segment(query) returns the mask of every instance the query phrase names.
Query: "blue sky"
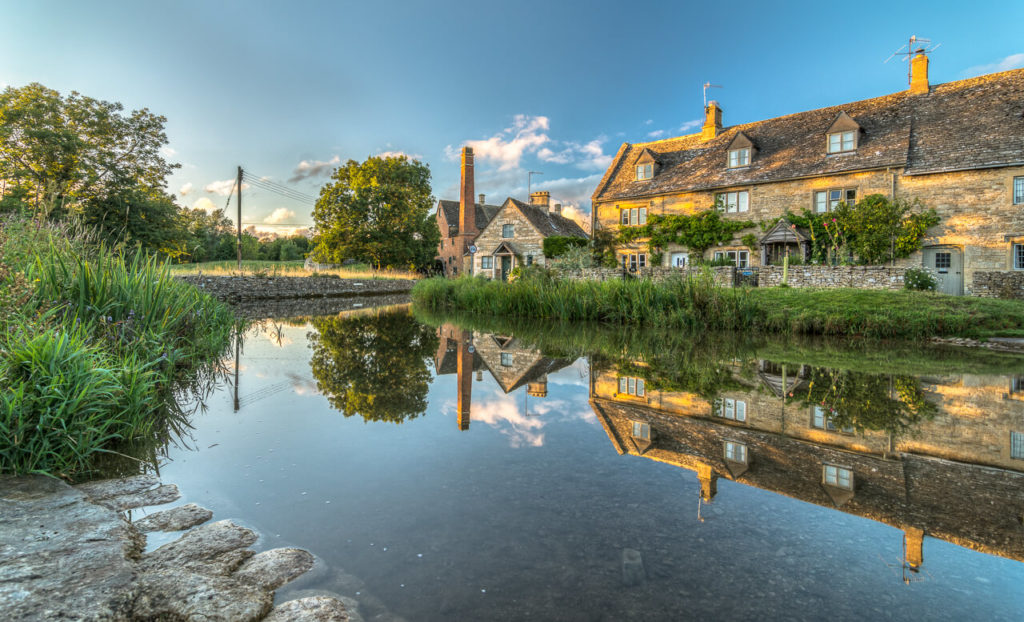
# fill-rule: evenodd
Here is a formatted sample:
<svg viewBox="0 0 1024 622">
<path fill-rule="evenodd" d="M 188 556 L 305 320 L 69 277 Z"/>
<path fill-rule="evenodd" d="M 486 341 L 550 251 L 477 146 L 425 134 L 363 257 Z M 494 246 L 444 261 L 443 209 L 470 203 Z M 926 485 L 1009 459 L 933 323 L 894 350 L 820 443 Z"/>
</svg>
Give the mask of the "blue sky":
<svg viewBox="0 0 1024 622">
<path fill-rule="evenodd" d="M 334 163 L 392 151 L 415 155 L 431 166 L 435 197 L 458 198 L 458 147 L 472 140 L 477 152 L 477 191 L 495 203 L 510 195 L 525 199 L 528 169 L 544 173 L 534 177 L 534 188 L 550 190 L 554 199 L 588 213 L 590 195 L 619 144 L 692 132 L 702 113 L 702 83 L 724 85 L 710 94 L 722 104 L 726 126 L 881 95 L 906 88 L 906 66 L 897 60 L 881 62 L 914 34 L 942 43 L 932 57 L 931 79 L 937 83 L 1024 65 L 1024 2 L 741 2 L 422 2 L 400 1 L 356 2 L 96 2 L 0 0 L 0 85 L 20 86 L 35 81 L 64 92 L 73 91 L 166 115 L 171 159 L 182 164 L 168 187 L 184 205 L 224 207 L 224 191 L 238 166 L 315 196 Z M 243 221 L 310 222 L 310 206 L 249 189 Z"/>
</svg>

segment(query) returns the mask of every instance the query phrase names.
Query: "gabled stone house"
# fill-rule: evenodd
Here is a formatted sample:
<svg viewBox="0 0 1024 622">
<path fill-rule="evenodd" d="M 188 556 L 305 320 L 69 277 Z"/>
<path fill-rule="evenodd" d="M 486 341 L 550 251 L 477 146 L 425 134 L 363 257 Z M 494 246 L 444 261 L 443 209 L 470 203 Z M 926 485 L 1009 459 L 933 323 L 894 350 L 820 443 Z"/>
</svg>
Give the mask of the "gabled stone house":
<svg viewBox="0 0 1024 622">
<path fill-rule="evenodd" d="M 975 272 L 1024 270 L 1024 69 L 931 86 L 928 82 L 928 57 L 919 51 L 911 60 L 912 83 L 908 90 L 880 97 L 729 127 L 722 124 L 722 109 L 715 100 L 707 103 L 703 128 L 699 133 L 646 143 L 623 143 L 593 195 L 593 229 L 643 226 L 649 215 L 695 213 L 718 207 L 725 218 L 760 223 L 782 216 L 786 211 L 827 213 L 843 202 L 855 202 L 871 194 L 920 200 L 926 208 L 934 208 L 942 221 L 928 232 L 923 251 L 901 261 L 905 266 L 924 265 L 940 275 L 944 292 L 970 293 Z M 707 251 L 703 259 L 730 258 L 740 267 L 762 266 L 781 254 L 798 252 L 806 245 L 805 232 L 770 231 L 770 235 L 756 227 L 738 232 L 732 241 Z M 643 239 L 619 247 L 620 261 L 640 266 L 650 264 L 650 249 Z M 689 248 L 667 248 L 661 265 L 680 266 L 688 262 Z M 748 247 L 740 239 L 753 233 L 758 242 Z"/>
<path fill-rule="evenodd" d="M 492 278 L 506 279 L 511 270 L 520 265 L 545 264 L 542 241 L 549 236 L 589 237 L 574 220 L 562 216 L 560 204 L 550 205 L 550 193 L 545 191 L 533 192 L 529 204 L 509 197 L 501 206 L 485 204 L 485 195 L 479 195 L 478 201 L 474 201 L 474 174 L 473 149 L 465 146 L 462 151 L 460 201 L 440 200 L 437 207 L 437 221 L 441 236 L 438 249 L 437 268 L 447 276 L 466 274 L 483 274 Z"/>
</svg>

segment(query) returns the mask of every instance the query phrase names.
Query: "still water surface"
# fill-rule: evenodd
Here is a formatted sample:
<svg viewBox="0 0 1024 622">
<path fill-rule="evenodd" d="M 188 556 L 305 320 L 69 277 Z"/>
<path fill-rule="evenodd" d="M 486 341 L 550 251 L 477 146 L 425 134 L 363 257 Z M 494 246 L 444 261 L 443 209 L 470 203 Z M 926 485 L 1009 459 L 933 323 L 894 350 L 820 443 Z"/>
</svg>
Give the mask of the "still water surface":
<svg viewBox="0 0 1024 622">
<path fill-rule="evenodd" d="M 259 547 L 298 546 L 314 552 L 323 562 L 314 572 L 279 591 L 278 601 L 312 589 L 355 598 L 365 619 L 415 620 L 834 619 L 1024 620 L 1024 478 L 1017 433 L 1024 432 L 1020 359 L 995 354 L 961 359 L 944 352 L 901 348 L 866 353 L 829 345 L 703 342 L 696 346 L 676 337 L 548 326 L 526 330 L 421 323 L 401 307 L 344 316 L 263 322 L 245 334 L 238 361 L 238 384 L 228 383 L 209 398 L 190 435 L 170 449 L 160 475 L 180 487 L 186 498 L 260 531 Z"/>
</svg>

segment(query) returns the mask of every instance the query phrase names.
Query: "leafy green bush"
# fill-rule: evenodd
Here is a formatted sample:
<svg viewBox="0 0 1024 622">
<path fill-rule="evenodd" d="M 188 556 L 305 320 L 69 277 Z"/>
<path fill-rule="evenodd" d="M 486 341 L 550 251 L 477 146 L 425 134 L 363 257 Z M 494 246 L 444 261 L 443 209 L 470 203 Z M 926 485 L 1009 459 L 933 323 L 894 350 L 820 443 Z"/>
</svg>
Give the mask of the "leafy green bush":
<svg viewBox="0 0 1024 622">
<path fill-rule="evenodd" d="M 562 256 L 569 250 L 573 248 L 585 248 L 589 246 L 589 240 L 582 238 L 566 236 L 549 236 L 543 240 L 543 253 L 546 258 L 556 258 Z"/>
<path fill-rule="evenodd" d="M 910 268 L 905 272 L 904 281 L 904 286 L 906 290 L 927 291 L 934 291 L 937 286 L 937 280 L 930 272 L 922 268 Z"/>
</svg>

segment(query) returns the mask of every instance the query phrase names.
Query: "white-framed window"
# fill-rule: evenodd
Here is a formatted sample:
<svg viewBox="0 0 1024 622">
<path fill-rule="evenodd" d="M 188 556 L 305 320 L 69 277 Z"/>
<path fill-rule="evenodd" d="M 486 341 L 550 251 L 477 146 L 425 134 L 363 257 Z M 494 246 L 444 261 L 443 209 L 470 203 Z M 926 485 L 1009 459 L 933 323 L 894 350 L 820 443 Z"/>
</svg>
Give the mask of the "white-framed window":
<svg viewBox="0 0 1024 622">
<path fill-rule="evenodd" d="M 1024 433 L 1018 432 L 1011 432 L 1010 455 L 1011 459 L 1017 459 L 1024 460 Z"/>
<path fill-rule="evenodd" d="M 747 462 L 747 448 L 745 444 L 732 441 L 724 441 L 724 458 L 731 461 L 746 464 Z"/>
<path fill-rule="evenodd" d="M 632 421 L 632 436 L 635 438 L 645 440 L 650 440 L 650 428 L 649 424 L 636 421 Z"/>
<path fill-rule="evenodd" d="M 640 164 L 636 165 L 636 180 L 645 180 L 653 178 L 653 164 L 647 163 L 649 164 Z"/>
<path fill-rule="evenodd" d="M 853 473 L 851 469 L 835 465 L 825 464 L 823 467 L 823 483 L 829 485 L 849 490 L 853 490 Z"/>
<path fill-rule="evenodd" d="M 856 203 L 856 189 L 831 189 L 813 192 L 813 208 L 815 212 L 822 213 L 834 211 L 840 203 L 845 203 L 850 206 Z"/>
<path fill-rule="evenodd" d="M 622 265 L 632 270 L 647 267 L 647 253 L 633 253 L 631 254 L 622 254 Z"/>
<path fill-rule="evenodd" d="M 727 258 L 733 261 L 736 266 L 740 268 L 745 268 L 749 266 L 749 251 L 745 250 L 730 250 L 726 251 L 715 251 L 714 256 L 714 260 L 720 260 L 724 258 Z"/>
<path fill-rule="evenodd" d="M 1013 204 L 1017 205 L 1024 204 L 1024 176 L 1013 177 Z"/>
<path fill-rule="evenodd" d="M 514 238 L 514 224 L 502 224 L 502 238 Z"/>
<path fill-rule="evenodd" d="M 718 210 L 727 213 L 740 213 L 749 211 L 749 191 L 743 190 L 715 194 L 715 204 Z"/>
<path fill-rule="evenodd" d="M 835 431 L 840 430 L 833 422 L 834 410 L 826 408 L 820 405 L 812 405 L 811 424 L 813 428 L 830 431 Z M 844 426 L 841 431 L 845 433 L 854 433 L 854 426 Z"/>
<path fill-rule="evenodd" d="M 750 147 L 742 148 L 729 150 L 728 154 L 729 168 L 735 168 L 749 165 L 750 161 Z"/>
<path fill-rule="evenodd" d="M 500 363 L 502 366 L 509 367 L 513 366 L 514 362 L 514 358 L 513 353 L 503 352 L 500 355 Z"/>
<path fill-rule="evenodd" d="M 640 207 L 638 208 L 625 208 L 621 210 L 621 225 L 626 226 L 636 226 L 645 225 L 647 221 L 647 207 Z"/>
<path fill-rule="evenodd" d="M 688 257 L 688 253 L 684 252 L 675 252 L 671 254 L 671 266 L 677 268 L 684 268 L 689 264 Z"/>
<path fill-rule="evenodd" d="M 747 406 L 745 401 L 731 398 L 723 398 L 716 401 L 715 406 L 715 411 L 716 415 L 723 418 L 740 422 L 744 422 L 747 420 L 746 411 Z"/>
<path fill-rule="evenodd" d="M 1024 243 L 1013 243 L 1013 270 L 1024 270 Z"/>
<path fill-rule="evenodd" d="M 645 397 L 645 383 L 644 379 L 636 377 L 619 377 L 618 382 L 620 394 L 625 394 L 640 397 Z"/>
<path fill-rule="evenodd" d="M 856 148 L 856 130 L 850 130 L 846 131 L 838 132 L 828 134 L 828 153 L 840 153 L 854 151 Z"/>
<path fill-rule="evenodd" d="M 481 263 L 480 265 L 481 269 L 493 269 L 493 256 L 481 256 Z"/>
</svg>

